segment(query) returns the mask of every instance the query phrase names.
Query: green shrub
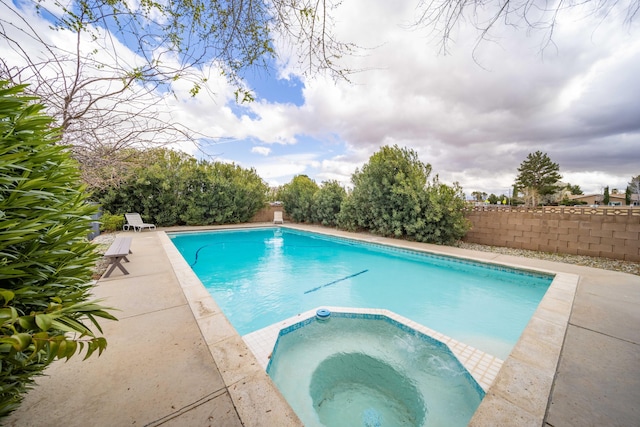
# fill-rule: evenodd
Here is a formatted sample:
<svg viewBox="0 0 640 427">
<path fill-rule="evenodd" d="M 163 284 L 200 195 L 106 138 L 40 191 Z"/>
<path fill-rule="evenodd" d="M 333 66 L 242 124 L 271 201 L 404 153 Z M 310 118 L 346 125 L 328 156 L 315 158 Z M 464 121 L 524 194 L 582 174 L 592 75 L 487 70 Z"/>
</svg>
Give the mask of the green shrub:
<svg viewBox="0 0 640 427">
<path fill-rule="evenodd" d="M 346 197 L 346 190 L 336 181 L 328 181 L 323 183 L 322 187 L 313 195 L 313 221 L 321 224 L 325 226 L 335 226 L 337 223 L 337 218 L 340 211 L 342 202 Z"/>
<path fill-rule="evenodd" d="M 455 243 L 463 237 L 471 227 L 471 223 L 465 216 L 465 203 L 462 188 L 456 183 L 452 186 L 440 183 L 437 175 L 426 189 L 425 187 L 425 196 L 423 207 L 424 217 L 425 215 L 423 226 L 415 231 L 415 239 L 424 242 L 440 244 L 451 245 Z"/>
<path fill-rule="evenodd" d="M 569 198 L 565 197 L 559 203 L 559 205 L 564 206 L 575 206 L 586 205 L 587 203 L 586 201 L 567 199 Z"/>
<path fill-rule="evenodd" d="M 112 214 L 108 212 L 104 212 L 100 218 L 100 230 L 106 232 L 113 232 L 117 231 L 122 230 L 125 222 L 124 214 Z"/>
<path fill-rule="evenodd" d="M 234 164 L 216 162 L 200 161 L 186 154 L 162 148 L 137 153 L 131 157 L 139 158 L 141 162 L 123 183 L 118 186 L 98 191 L 95 197 L 105 210 L 112 212 L 139 212 L 146 221 L 160 226 L 183 225 L 203 225 L 248 222 L 266 203 L 268 187 L 253 169 L 246 169 Z"/>
<path fill-rule="evenodd" d="M 437 177 L 430 183 L 427 182 L 432 166 L 420 161 L 415 151 L 405 148 L 383 146 L 381 150 L 373 154 L 367 163 L 353 174 L 352 179 L 354 186 L 352 191 L 343 202 L 337 220 L 340 227 L 349 230 L 368 230 L 384 236 L 402 237 L 430 243 L 443 244 L 450 244 L 463 237 L 470 227 L 469 222 L 464 216 L 464 199 L 461 188 L 457 184 L 452 187 L 440 183 Z"/>
<path fill-rule="evenodd" d="M 306 175 L 298 175 L 293 178 L 291 182 L 283 186 L 280 192 L 280 196 L 283 203 L 284 210 L 291 218 L 294 222 L 313 222 L 313 201 L 314 195 L 319 189 L 317 184 Z"/>
<path fill-rule="evenodd" d="M 353 232 L 358 231 L 365 228 L 358 224 L 358 213 L 359 209 L 355 200 L 352 196 L 352 194 L 347 194 L 340 207 L 340 211 L 337 216 L 336 221 L 338 228 Z"/>
<path fill-rule="evenodd" d="M 364 165 L 361 170 L 356 170 L 352 177 L 354 187 L 348 202 L 348 211 L 352 217 L 348 218 L 343 215 L 340 222 L 344 224 L 350 224 L 350 228 L 362 228 L 384 236 L 393 236 L 398 237 L 414 234 L 416 228 L 422 227 L 423 215 L 422 211 L 423 193 L 431 167 L 419 160 L 416 152 L 406 148 L 384 146 L 370 157 L 369 162 Z"/>
<path fill-rule="evenodd" d="M 254 216 L 257 211 L 264 207 L 266 203 L 268 187 L 258 175 L 254 169 L 245 169 L 237 165 L 218 162 L 211 163 L 201 161 L 185 177 L 185 185 L 188 190 L 184 192 L 185 209 L 180 215 L 181 221 L 189 225 L 225 224 L 247 222 Z"/>
<path fill-rule="evenodd" d="M 107 346 L 105 338 L 96 336 L 90 327 L 101 329 L 95 318 L 115 319 L 102 306 L 90 301 L 92 267 L 98 257 L 93 246 L 85 238 L 91 229 L 91 216 L 97 208 L 87 202 L 83 188 L 79 185 L 79 170 L 66 148 L 58 145 L 59 134 L 51 128 L 52 119 L 42 114 L 43 105 L 33 104 L 34 99 L 22 95 L 24 86 L 10 87 L 7 82 L 0 82 L 0 417 L 17 408 L 26 390 L 32 386 L 34 380 L 55 358 L 68 358 L 86 349 L 86 358 L 95 352 L 101 353 Z"/>
</svg>

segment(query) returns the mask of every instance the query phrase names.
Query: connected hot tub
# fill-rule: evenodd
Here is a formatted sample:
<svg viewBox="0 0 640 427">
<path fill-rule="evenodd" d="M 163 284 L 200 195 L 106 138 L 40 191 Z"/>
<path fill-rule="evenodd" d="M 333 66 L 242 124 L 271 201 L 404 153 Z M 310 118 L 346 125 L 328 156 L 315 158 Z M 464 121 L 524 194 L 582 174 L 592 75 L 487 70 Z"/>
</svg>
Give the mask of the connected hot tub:
<svg viewBox="0 0 640 427">
<path fill-rule="evenodd" d="M 466 426 L 484 396 L 483 390 L 445 344 L 382 315 L 319 312 L 317 317 L 302 321 L 280 331 L 267 371 L 275 383 L 306 426 L 428 426 L 433 425 Z"/>
</svg>

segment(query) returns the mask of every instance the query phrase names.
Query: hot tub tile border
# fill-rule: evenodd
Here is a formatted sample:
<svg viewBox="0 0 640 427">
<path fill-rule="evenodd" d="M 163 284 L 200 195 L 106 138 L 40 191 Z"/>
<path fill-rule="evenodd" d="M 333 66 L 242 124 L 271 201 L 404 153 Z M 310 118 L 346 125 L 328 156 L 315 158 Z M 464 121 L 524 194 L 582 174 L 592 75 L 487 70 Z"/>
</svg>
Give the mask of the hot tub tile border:
<svg viewBox="0 0 640 427">
<path fill-rule="evenodd" d="M 503 363 L 501 359 L 440 333 L 389 310 L 343 307 L 327 307 L 323 306 L 310 310 L 241 337 L 267 372 L 270 362 L 271 354 L 276 351 L 279 336 L 285 335 L 309 324 L 314 321 L 316 311 L 321 308 L 325 308 L 331 311 L 333 316 L 347 318 L 360 318 L 386 321 L 406 332 L 412 333 L 417 332 L 422 339 L 428 338 L 431 343 L 448 348 L 474 379 L 485 394 L 493 383 Z"/>
</svg>

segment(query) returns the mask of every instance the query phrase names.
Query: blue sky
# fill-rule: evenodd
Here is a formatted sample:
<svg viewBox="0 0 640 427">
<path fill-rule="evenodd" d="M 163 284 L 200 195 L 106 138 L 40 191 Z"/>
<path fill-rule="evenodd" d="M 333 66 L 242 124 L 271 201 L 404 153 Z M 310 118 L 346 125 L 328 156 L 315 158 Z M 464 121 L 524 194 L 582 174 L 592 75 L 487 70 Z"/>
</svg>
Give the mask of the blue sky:
<svg viewBox="0 0 640 427">
<path fill-rule="evenodd" d="M 230 85 L 212 68 L 208 91 L 193 99 L 188 95 L 189 83 L 178 81 L 172 87 L 178 98 L 156 95 L 159 108 L 196 131 L 219 138 L 220 142 L 205 144 L 200 148 L 212 158 L 254 168 L 271 186 L 287 183 L 297 174 L 306 174 L 319 183 L 334 178 L 347 186 L 355 169 L 362 166 L 382 145 L 398 145 L 416 150 L 422 161 L 429 163 L 444 183 L 459 182 L 467 195 L 474 191 L 500 194 L 509 192 L 520 164 L 531 151 L 542 150 L 558 163 L 565 182 L 579 185 L 586 193 L 600 192 L 604 186 L 624 190 L 631 176 L 640 175 L 640 37 L 640 22 L 624 23 L 624 9 L 614 8 L 608 16 L 589 15 L 581 9 L 560 13 L 551 44 L 545 43 L 546 32 L 527 31 L 524 26 L 496 26 L 490 40 L 477 44 L 477 31 L 462 23 L 453 34 L 454 40 L 448 55 L 441 54 L 439 41 L 427 29 L 407 28 L 407 23 L 415 19 L 417 3 L 362 0 L 351 0 L 334 9 L 336 36 L 368 49 L 342 59 L 341 66 L 365 71 L 352 75 L 352 82 L 337 81 L 323 74 L 307 76 L 297 66 L 295 50 L 278 48 L 279 59 L 267 74 L 246 73 L 245 84 L 257 94 L 254 103 L 237 105 Z M 64 46 L 66 34 L 51 34 L 52 43 Z M 195 155 L 202 155 L 192 146 L 178 142 L 176 146 Z M 118 46 L 120 58 L 132 55 L 124 46 Z M 37 19 L 30 18 L 31 25 L 38 25 Z M 2 49 L 3 58 L 11 53 Z"/>
</svg>

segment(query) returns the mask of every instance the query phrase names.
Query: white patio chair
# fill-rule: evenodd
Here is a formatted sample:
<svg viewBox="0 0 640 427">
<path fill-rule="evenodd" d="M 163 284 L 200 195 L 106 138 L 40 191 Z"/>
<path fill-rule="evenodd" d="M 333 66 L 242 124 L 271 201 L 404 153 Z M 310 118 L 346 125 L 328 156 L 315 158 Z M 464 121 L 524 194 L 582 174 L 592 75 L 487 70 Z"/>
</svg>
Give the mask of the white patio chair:
<svg viewBox="0 0 640 427">
<path fill-rule="evenodd" d="M 125 215 L 127 222 L 123 227 L 123 230 L 128 230 L 133 227 L 134 232 L 139 231 L 143 231 L 141 230 L 145 228 L 152 229 L 156 229 L 156 224 L 144 223 L 139 213 L 127 213 Z"/>
</svg>

